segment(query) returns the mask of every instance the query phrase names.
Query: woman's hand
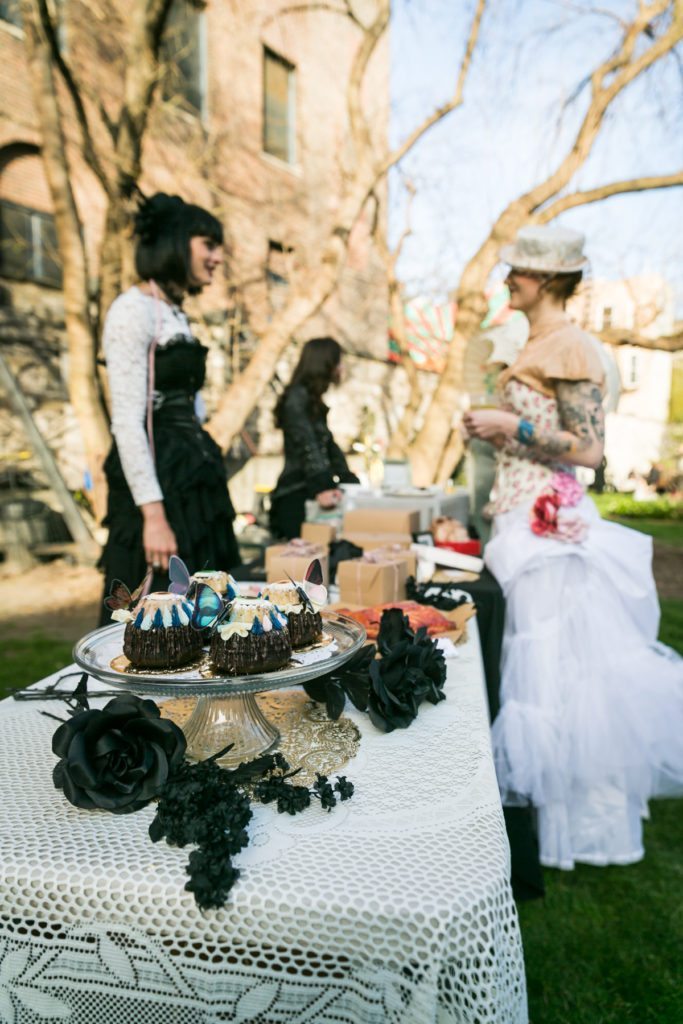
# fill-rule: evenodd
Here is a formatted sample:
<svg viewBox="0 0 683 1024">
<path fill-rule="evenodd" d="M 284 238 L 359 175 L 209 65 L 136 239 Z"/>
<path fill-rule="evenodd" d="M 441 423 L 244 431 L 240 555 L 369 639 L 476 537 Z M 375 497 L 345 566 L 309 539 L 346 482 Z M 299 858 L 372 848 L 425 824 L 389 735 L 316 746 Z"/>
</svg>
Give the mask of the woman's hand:
<svg viewBox="0 0 683 1024">
<path fill-rule="evenodd" d="M 147 564 L 156 569 L 168 570 L 170 556 L 177 553 L 177 544 L 175 535 L 167 520 L 162 502 L 152 502 L 139 506 L 143 516 L 143 543 Z"/>
<path fill-rule="evenodd" d="M 500 445 L 507 439 L 515 436 L 519 423 L 519 417 L 513 413 L 495 409 L 468 411 L 463 418 L 463 423 L 468 435 L 474 437 Z"/>
<path fill-rule="evenodd" d="M 320 507 L 324 509 L 330 509 L 336 507 L 341 501 L 343 496 L 341 490 L 337 489 L 330 489 L 317 493 L 316 499 Z"/>
</svg>

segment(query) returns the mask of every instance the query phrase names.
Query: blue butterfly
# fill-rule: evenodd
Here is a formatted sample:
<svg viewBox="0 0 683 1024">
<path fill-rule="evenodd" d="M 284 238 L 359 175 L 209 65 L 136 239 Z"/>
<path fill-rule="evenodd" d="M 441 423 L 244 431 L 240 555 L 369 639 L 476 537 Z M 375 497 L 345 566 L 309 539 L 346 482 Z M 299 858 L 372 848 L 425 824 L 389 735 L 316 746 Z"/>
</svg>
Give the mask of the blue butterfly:
<svg viewBox="0 0 683 1024">
<path fill-rule="evenodd" d="M 196 589 L 191 624 L 195 629 L 207 629 L 218 625 L 229 611 L 230 603 L 226 603 L 210 586 L 203 584 L 199 584 Z"/>
</svg>

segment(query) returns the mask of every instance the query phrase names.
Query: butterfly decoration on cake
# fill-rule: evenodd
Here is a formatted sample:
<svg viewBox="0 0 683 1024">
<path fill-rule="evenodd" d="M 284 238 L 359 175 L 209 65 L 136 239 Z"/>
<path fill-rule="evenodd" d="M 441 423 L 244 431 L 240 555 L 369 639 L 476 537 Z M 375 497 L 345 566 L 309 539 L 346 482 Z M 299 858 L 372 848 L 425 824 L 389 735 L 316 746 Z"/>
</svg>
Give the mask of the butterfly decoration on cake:
<svg viewBox="0 0 683 1024">
<path fill-rule="evenodd" d="M 141 598 L 146 594 L 152 581 L 153 570 L 150 566 L 138 587 L 131 593 L 126 584 L 116 578 L 112 583 L 109 595 L 104 600 L 104 604 L 112 613 L 112 621 L 129 621 L 133 609 Z"/>
<path fill-rule="evenodd" d="M 315 614 L 327 602 L 327 590 L 323 583 L 322 567 L 320 561 L 316 558 L 308 566 L 303 581 L 299 582 L 294 580 L 287 574 L 288 578 L 296 589 L 304 608 Z"/>
<path fill-rule="evenodd" d="M 169 576 L 170 580 L 169 591 L 175 594 L 192 597 L 194 592 L 202 585 L 207 585 L 212 589 L 210 585 L 197 578 L 201 576 L 207 577 L 215 577 L 222 580 L 225 584 L 224 600 L 231 601 L 238 595 L 238 588 L 236 582 L 229 573 L 217 572 L 203 572 L 192 575 L 183 561 L 178 555 L 172 555 L 169 561 Z"/>
<path fill-rule="evenodd" d="M 229 612 L 232 601 L 236 595 L 233 591 L 233 597 L 226 602 L 219 594 L 206 584 L 197 584 L 194 596 L 194 606 L 191 623 L 194 628 L 200 630 L 217 628 Z"/>
<path fill-rule="evenodd" d="M 169 562 L 169 574 L 170 584 L 168 589 L 172 593 L 185 596 L 190 588 L 191 580 L 190 574 L 185 564 L 181 558 L 176 555 L 171 555 Z"/>
</svg>

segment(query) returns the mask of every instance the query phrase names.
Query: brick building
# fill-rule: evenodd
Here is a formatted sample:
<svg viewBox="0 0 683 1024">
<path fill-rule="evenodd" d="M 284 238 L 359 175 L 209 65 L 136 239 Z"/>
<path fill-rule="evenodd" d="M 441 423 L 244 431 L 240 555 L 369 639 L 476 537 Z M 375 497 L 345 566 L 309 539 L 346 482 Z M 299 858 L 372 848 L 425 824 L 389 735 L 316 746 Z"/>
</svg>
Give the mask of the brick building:
<svg viewBox="0 0 683 1024">
<path fill-rule="evenodd" d="M 226 273 L 189 308 L 213 349 L 209 367 L 209 401 L 214 400 L 249 352 L 254 340 L 302 269 L 315 267 L 341 191 L 341 175 L 352 155 L 347 151 L 346 81 L 360 34 L 349 19 L 321 10 L 281 15 L 286 2 L 267 0 L 247 4 L 211 0 L 201 13 L 175 0 L 164 46 L 168 62 L 145 137 L 141 187 L 146 194 L 159 190 L 176 192 L 215 211 L 224 224 L 231 245 Z M 0 0 L 0 294 L 14 317 L 28 311 L 58 323 L 62 318 L 59 263 L 50 195 L 40 156 L 41 137 L 26 63 L 18 0 Z M 386 297 L 384 272 L 370 244 L 368 223 L 360 222 L 351 236 L 348 260 L 337 293 L 301 334 L 334 333 L 349 351 L 379 359 L 370 375 L 352 370 L 371 400 L 385 391 Z M 59 43 L 88 95 L 114 111 L 122 87 L 121 42 L 127 31 L 130 5 L 118 0 L 96 5 L 81 0 L 62 0 L 51 7 L 59 13 Z M 76 123 L 67 121 L 66 129 L 73 170 L 72 184 L 85 230 L 91 277 L 97 277 L 97 254 L 102 232 L 104 201 L 100 187 L 79 156 Z M 389 96 L 388 42 L 384 39 L 369 69 L 366 102 L 378 151 L 385 147 Z M 268 436 L 270 395 L 250 425 L 261 451 L 276 451 L 280 440 Z M 294 351 L 275 370 L 286 378 Z M 354 423 L 344 423 L 347 439 L 355 435 Z M 96 130 L 104 130 L 98 118 L 92 118 Z"/>
</svg>

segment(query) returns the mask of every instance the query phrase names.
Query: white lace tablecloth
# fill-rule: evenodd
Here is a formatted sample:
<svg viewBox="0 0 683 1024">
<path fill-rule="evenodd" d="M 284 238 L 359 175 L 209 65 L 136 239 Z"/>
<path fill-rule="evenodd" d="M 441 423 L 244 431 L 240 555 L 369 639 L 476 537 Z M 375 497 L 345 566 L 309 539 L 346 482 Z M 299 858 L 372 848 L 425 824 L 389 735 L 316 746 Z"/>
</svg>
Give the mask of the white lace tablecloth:
<svg viewBox="0 0 683 1024">
<path fill-rule="evenodd" d="M 509 882 L 509 852 L 492 761 L 476 626 L 470 622 L 470 639 L 448 663 L 447 701 L 424 708 L 409 730 L 380 735 L 365 716 L 347 709 L 363 733 L 358 756 L 343 771 L 356 787 L 354 798 L 328 814 L 317 805 L 293 819 L 261 806 L 250 826 L 252 844 L 236 859 L 243 872 L 223 909 L 201 914 L 184 886 L 188 851 L 150 842 L 146 834 L 154 808 L 124 816 L 74 809 L 52 785 L 51 737 L 58 723 L 39 714 L 41 708 L 65 717 L 61 704 L 2 702 L 0 712 L 0 1020 L 18 1024 L 64 1020 L 77 1024 L 286 1024 L 431 1024 L 523 1024 L 527 1019 L 522 947 Z"/>
</svg>

